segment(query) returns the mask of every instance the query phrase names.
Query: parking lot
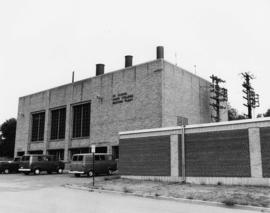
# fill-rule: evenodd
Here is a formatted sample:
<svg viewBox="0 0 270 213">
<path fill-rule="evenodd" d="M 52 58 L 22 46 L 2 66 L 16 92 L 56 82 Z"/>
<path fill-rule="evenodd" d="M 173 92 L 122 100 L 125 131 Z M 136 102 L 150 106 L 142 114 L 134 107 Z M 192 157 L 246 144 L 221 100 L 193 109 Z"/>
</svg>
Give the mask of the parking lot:
<svg viewBox="0 0 270 213">
<path fill-rule="evenodd" d="M 162 200 L 149 199 L 135 196 L 127 196 L 119 194 L 102 193 L 85 190 L 72 189 L 63 187 L 62 186 L 66 184 L 82 184 L 91 183 L 92 178 L 86 177 L 75 178 L 73 175 L 67 174 L 55 174 L 49 175 L 45 174 L 37 175 L 9 174 L 8 175 L 0 174 L 0 213 L 11 213 L 15 212 L 26 213 L 54 213 L 95 212 L 99 213 L 112 212 L 118 213 L 135 212 L 147 213 L 150 212 L 161 213 L 165 212 L 172 213 L 196 212 L 200 211 L 201 213 L 216 212 L 224 213 L 231 212 L 243 212 L 238 209 L 229 209 L 211 206 L 194 205 L 189 203 L 185 203 Z M 105 176 L 96 177 L 97 182 L 105 178 Z M 246 213 L 250 211 L 242 211 Z"/>
<path fill-rule="evenodd" d="M 83 183 L 91 182 L 93 180 L 90 178 L 85 176 L 83 177 L 77 178 L 70 174 L 54 174 L 48 175 L 45 173 L 43 173 L 39 175 L 35 175 L 13 174 L 6 174 L 8 175 L 2 174 L 0 176 L 0 192 L 11 191 L 23 191 L 28 190 L 26 191 L 47 188 L 51 188 L 55 187 L 62 186 L 68 183 L 70 184 Z M 104 177 L 105 176 L 100 176 L 98 177 L 94 177 L 98 180 L 99 179 L 103 179 Z"/>
</svg>

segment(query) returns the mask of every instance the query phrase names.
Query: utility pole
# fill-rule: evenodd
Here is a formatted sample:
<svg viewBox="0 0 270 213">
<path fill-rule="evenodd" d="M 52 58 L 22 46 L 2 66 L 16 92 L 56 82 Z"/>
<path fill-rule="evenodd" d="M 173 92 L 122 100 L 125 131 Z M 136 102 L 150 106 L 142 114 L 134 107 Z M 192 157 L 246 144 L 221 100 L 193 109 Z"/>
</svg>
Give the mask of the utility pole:
<svg viewBox="0 0 270 213">
<path fill-rule="evenodd" d="M 242 104 L 248 108 L 248 113 L 246 116 L 251 119 L 252 117 L 252 108 L 260 107 L 259 106 L 259 95 L 255 93 L 254 89 L 251 85 L 250 80 L 253 80 L 254 78 L 255 77 L 251 74 L 247 72 L 243 73 L 241 73 L 243 78 L 244 78 L 244 81 L 242 85 L 245 88 L 242 90 L 245 95 L 243 98 L 246 99 L 246 104 Z"/>
<path fill-rule="evenodd" d="M 220 121 L 220 110 L 227 108 L 222 105 L 223 102 L 227 101 L 228 98 L 227 93 L 227 89 L 220 87 L 220 83 L 225 83 L 225 81 L 220 78 L 219 78 L 216 76 L 213 75 L 209 77 L 212 79 L 212 82 L 210 86 L 211 97 L 210 97 L 213 101 L 213 102 L 209 104 L 212 106 L 215 113 L 213 115 L 212 113 L 212 117 L 216 123 Z"/>
</svg>

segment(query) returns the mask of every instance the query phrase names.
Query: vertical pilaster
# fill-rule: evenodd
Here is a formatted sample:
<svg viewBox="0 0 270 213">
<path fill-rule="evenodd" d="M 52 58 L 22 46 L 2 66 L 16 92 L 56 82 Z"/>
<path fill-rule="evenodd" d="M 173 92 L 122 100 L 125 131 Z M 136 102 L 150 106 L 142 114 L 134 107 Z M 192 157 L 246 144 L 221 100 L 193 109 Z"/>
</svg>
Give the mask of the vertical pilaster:
<svg viewBox="0 0 270 213">
<path fill-rule="evenodd" d="M 66 108 L 66 118 L 65 135 L 65 139 L 64 144 L 65 142 L 64 149 L 64 160 L 66 163 L 69 159 L 69 149 L 71 145 L 72 129 L 72 105 L 71 105 L 73 102 L 73 92 L 74 86 L 73 84 L 66 88 L 66 94 L 68 101 Z"/>
<path fill-rule="evenodd" d="M 50 105 L 50 92 L 49 89 L 46 93 L 45 101 L 45 105 L 46 109 L 45 112 L 45 116 L 44 133 L 44 143 L 43 154 L 47 154 L 48 142 L 50 137 L 49 137 L 50 121 L 50 109 L 49 111 Z"/>
<path fill-rule="evenodd" d="M 251 177 L 260 178 L 262 177 L 262 162 L 261 153 L 260 134 L 260 129 L 258 128 L 250 128 L 248 129 L 249 139 L 249 143 L 250 161 L 251 173 Z"/>
<path fill-rule="evenodd" d="M 112 146 L 110 145 L 108 146 L 107 147 L 107 152 L 108 154 L 112 154 Z"/>
<path fill-rule="evenodd" d="M 69 149 L 71 138 L 70 128 L 71 126 L 71 105 L 69 104 L 67 104 L 66 111 L 66 116 L 65 131 L 64 152 L 64 160 L 66 163 L 69 159 Z"/>
<path fill-rule="evenodd" d="M 179 146 L 178 141 L 178 135 L 171 135 L 170 138 L 170 146 L 171 162 L 171 176 L 174 177 L 178 177 L 179 175 L 179 160 L 178 157 L 179 159 L 178 149 L 179 151 L 178 146 Z"/>
</svg>

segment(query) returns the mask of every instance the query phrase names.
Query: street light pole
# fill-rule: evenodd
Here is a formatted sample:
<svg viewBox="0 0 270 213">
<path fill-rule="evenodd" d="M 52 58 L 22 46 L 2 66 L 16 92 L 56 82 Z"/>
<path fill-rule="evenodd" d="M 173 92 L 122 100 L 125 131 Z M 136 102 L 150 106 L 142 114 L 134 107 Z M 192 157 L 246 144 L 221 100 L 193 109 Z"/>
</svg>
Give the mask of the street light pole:
<svg viewBox="0 0 270 213">
<path fill-rule="evenodd" d="M 95 178 L 94 175 L 95 177 L 95 171 L 94 173 L 95 169 L 95 154 L 93 151 L 93 162 L 92 160 L 93 164 L 93 176 L 92 174 L 93 178 L 93 179 L 92 183 L 94 187 Z"/>
<path fill-rule="evenodd" d="M 91 151 L 93 155 L 92 158 L 93 158 L 92 161 L 92 166 L 93 176 L 92 174 L 93 179 L 92 184 L 94 188 L 95 176 L 95 145 L 92 145 L 91 147 Z"/>
</svg>

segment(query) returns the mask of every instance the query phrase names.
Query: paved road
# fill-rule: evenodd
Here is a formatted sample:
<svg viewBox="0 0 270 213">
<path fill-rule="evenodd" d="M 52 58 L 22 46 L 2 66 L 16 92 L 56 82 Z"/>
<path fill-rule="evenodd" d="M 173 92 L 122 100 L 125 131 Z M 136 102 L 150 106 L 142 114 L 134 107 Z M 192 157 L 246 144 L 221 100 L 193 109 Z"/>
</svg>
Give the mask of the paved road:
<svg viewBox="0 0 270 213">
<path fill-rule="evenodd" d="M 190 212 L 209 213 L 245 212 L 249 211 L 238 210 L 226 208 L 196 205 L 171 201 L 167 201 L 143 198 L 114 194 L 91 192 L 65 188 L 61 185 L 68 183 L 78 183 L 92 181 L 88 178 L 75 178 L 69 175 L 52 175 L 26 176 L 18 174 L 13 174 L 9 175 L 0 175 L 0 213 L 12 213 L 16 212 L 25 213 L 72 213 L 76 212 L 83 213 L 108 213 L 106 212 L 114 213 L 147 213 L 151 212 L 160 213 L 186 213 Z"/>
</svg>

